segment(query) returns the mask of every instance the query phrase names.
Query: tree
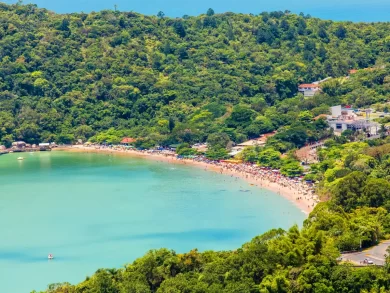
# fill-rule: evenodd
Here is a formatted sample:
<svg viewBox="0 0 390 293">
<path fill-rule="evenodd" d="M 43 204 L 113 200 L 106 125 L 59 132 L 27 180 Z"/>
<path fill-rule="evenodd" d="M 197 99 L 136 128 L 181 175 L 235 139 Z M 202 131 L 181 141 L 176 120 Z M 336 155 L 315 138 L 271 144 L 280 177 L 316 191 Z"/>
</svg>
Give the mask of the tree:
<svg viewBox="0 0 390 293">
<path fill-rule="evenodd" d="M 161 11 L 160 10 L 157 14 L 157 16 L 159 19 L 163 19 L 165 17 L 165 13 Z"/>
<path fill-rule="evenodd" d="M 177 52 L 180 62 L 181 61 L 185 60 L 183 59 L 188 59 L 188 55 L 187 51 L 185 47 L 180 47 Z"/>
<path fill-rule="evenodd" d="M 231 127 L 237 127 L 239 126 L 246 127 L 250 125 L 256 113 L 246 105 L 237 105 L 235 106 L 234 106 L 233 110 L 229 119 L 227 119 L 227 125 Z"/>
<path fill-rule="evenodd" d="M 185 156 L 189 156 L 194 155 L 198 152 L 195 149 L 191 148 L 189 144 L 187 143 L 182 143 L 177 147 L 176 152 L 178 155 Z"/>
<path fill-rule="evenodd" d="M 205 27 L 216 28 L 217 26 L 217 22 L 215 17 L 213 16 L 206 16 L 203 21 L 203 26 Z"/>
<path fill-rule="evenodd" d="M 175 121 L 171 116 L 168 121 L 169 121 L 168 127 L 170 132 L 170 134 L 173 130 L 175 126 Z"/>
<path fill-rule="evenodd" d="M 229 158 L 226 148 L 210 147 L 209 147 L 206 153 L 206 157 L 211 160 L 221 160 Z"/>
<path fill-rule="evenodd" d="M 340 39 L 344 39 L 346 36 L 347 32 L 344 26 L 343 25 L 339 25 L 337 28 L 336 32 L 335 33 L 336 36 Z"/>
<path fill-rule="evenodd" d="M 322 39 L 327 42 L 329 41 L 327 32 L 326 32 L 325 28 L 321 27 L 320 28 L 318 32 L 318 36 Z"/>
<path fill-rule="evenodd" d="M 234 32 L 232 25 L 229 25 L 227 31 L 226 35 L 229 40 L 231 41 L 235 39 Z"/>
<path fill-rule="evenodd" d="M 258 163 L 262 166 L 275 168 L 279 168 L 281 164 L 281 153 L 272 149 L 268 148 L 270 149 L 265 149 L 260 151 L 257 157 L 258 157 Z"/>
<path fill-rule="evenodd" d="M 382 139 L 384 139 L 387 135 L 387 130 L 385 126 L 385 125 L 382 124 L 380 128 L 379 133 Z"/>
<path fill-rule="evenodd" d="M 245 128 L 245 130 L 248 136 L 253 138 L 258 136 L 262 134 L 268 133 L 274 130 L 275 129 L 270 119 L 267 118 L 263 116 L 257 116 L 255 120 L 254 120 L 252 124 Z"/>
<path fill-rule="evenodd" d="M 110 293 L 117 293 L 119 292 L 116 286 L 110 273 L 106 270 L 98 270 L 95 275 L 95 276 L 92 281 L 93 287 L 95 292 Z"/>
<path fill-rule="evenodd" d="M 9 135 L 5 135 L 1 137 L 1 144 L 5 146 L 6 148 L 10 148 L 12 145 L 12 141 L 13 143 L 14 139 L 12 135 L 8 134 Z"/>
<path fill-rule="evenodd" d="M 81 125 L 75 129 L 75 133 L 74 134 L 76 139 L 80 139 L 84 141 L 85 141 L 89 138 L 94 135 L 94 131 L 91 126 L 85 125 Z"/>
<path fill-rule="evenodd" d="M 207 11 L 206 15 L 209 16 L 213 16 L 215 13 L 213 9 L 211 8 L 210 7 Z"/>
<path fill-rule="evenodd" d="M 69 24 L 70 26 L 70 22 L 68 18 L 64 18 L 61 22 L 60 27 L 59 25 L 59 30 L 64 31 L 70 31 Z"/>
<path fill-rule="evenodd" d="M 298 148 L 300 148 L 304 146 L 308 138 L 308 136 L 304 127 L 300 126 L 296 126 L 285 130 L 285 131 L 276 134 L 273 138 L 292 143 L 294 145 Z"/>
<path fill-rule="evenodd" d="M 179 21 L 175 21 L 173 25 L 174 28 L 176 33 L 182 38 L 184 38 L 186 36 L 186 32 L 185 27 L 182 21 L 178 20 Z"/>
<path fill-rule="evenodd" d="M 356 171 L 349 174 L 340 180 L 334 187 L 333 192 L 333 196 L 332 200 L 338 205 L 342 207 L 348 211 L 357 207 L 360 203 L 360 198 L 362 194 L 362 189 L 365 184 L 366 178 L 367 178 L 365 174 L 358 171 Z"/>
<path fill-rule="evenodd" d="M 56 136 L 56 143 L 61 144 L 73 144 L 75 140 L 75 138 L 73 134 L 65 133 L 61 133 Z"/>
<path fill-rule="evenodd" d="M 302 175 L 304 170 L 302 166 L 296 161 L 292 161 L 284 163 L 280 170 L 281 174 L 282 174 L 289 177 L 296 177 Z"/>
<path fill-rule="evenodd" d="M 266 43 L 270 45 L 273 43 L 274 39 L 275 39 L 273 34 L 271 33 L 269 29 L 261 27 L 261 28 L 258 29 L 256 39 L 258 43 L 263 44 L 261 43 Z"/>
<path fill-rule="evenodd" d="M 228 145 L 230 141 L 230 140 L 229 136 L 225 133 L 212 133 L 214 134 L 210 134 L 207 139 L 207 143 L 209 148 L 217 149 L 226 148 Z"/>
<path fill-rule="evenodd" d="M 365 184 L 362 190 L 362 198 L 360 201 L 362 205 L 373 207 L 380 207 L 386 204 L 387 208 L 390 208 L 390 184 L 387 180 L 383 179 L 369 178 Z"/>
</svg>

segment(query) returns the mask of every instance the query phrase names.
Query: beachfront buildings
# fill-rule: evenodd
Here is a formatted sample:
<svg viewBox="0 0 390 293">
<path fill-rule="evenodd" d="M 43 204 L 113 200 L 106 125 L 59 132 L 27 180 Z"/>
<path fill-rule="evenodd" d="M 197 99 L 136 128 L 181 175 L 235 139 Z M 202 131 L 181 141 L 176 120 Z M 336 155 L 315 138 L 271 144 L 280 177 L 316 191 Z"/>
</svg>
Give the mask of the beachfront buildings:
<svg viewBox="0 0 390 293">
<path fill-rule="evenodd" d="M 336 134 L 348 130 L 357 131 L 361 131 L 365 133 L 369 136 L 377 136 L 380 126 L 378 123 L 371 121 L 369 117 L 370 109 L 365 110 L 366 117 L 358 116 L 356 113 L 357 111 L 349 107 L 342 107 L 341 105 L 330 107 L 331 116 L 330 114 L 327 118 L 327 121 L 330 127 L 333 129 Z"/>
<path fill-rule="evenodd" d="M 13 142 L 12 145 L 13 148 L 22 149 L 26 147 L 28 145 L 23 141 L 15 141 L 17 142 Z"/>
<path fill-rule="evenodd" d="M 129 145 L 137 141 L 136 140 L 136 139 L 128 137 L 124 137 L 121 141 L 121 144 L 124 145 L 128 146 Z"/>
</svg>

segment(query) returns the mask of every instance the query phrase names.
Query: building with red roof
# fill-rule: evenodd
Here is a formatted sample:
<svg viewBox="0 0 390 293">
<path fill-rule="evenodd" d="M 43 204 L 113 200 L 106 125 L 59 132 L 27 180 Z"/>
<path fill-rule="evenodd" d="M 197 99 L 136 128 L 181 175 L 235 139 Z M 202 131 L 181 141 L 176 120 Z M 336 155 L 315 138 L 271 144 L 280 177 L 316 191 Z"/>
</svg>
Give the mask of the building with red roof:
<svg viewBox="0 0 390 293">
<path fill-rule="evenodd" d="M 127 144 L 125 145 L 133 143 L 137 140 L 136 139 L 127 137 L 125 137 L 121 140 L 121 144 Z"/>
<path fill-rule="evenodd" d="M 303 93 L 305 97 L 311 97 L 315 95 L 320 89 L 320 85 L 317 83 L 313 83 L 309 84 L 303 84 L 299 85 L 298 90 L 299 92 Z"/>
</svg>

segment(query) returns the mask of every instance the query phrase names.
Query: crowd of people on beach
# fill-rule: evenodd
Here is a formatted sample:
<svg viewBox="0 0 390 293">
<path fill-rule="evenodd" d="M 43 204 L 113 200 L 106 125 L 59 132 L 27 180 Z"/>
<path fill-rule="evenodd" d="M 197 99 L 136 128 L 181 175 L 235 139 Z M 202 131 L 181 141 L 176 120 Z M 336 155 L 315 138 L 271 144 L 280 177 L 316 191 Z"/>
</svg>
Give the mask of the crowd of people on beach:
<svg viewBox="0 0 390 293">
<path fill-rule="evenodd" d="M 200 156 L 193 159 L 195 161 L 199 161 L 216 166 L 220 167 L 220 173 L 228 172 L 235 174 L 240 174 L 243 178 L 255 180 L 262 187 L 270 187 L 271 183 L 279 188 L 279 193 L 281 188 L 287 189 L 296 196 L 295 200 L 299 201 L 304 199 L 307 201 L 311 201 L 307 208 L 313 207 L 319 202 L 319 198 L 315 193 L 313 184 L 305 181 L 300 178 L 290 178 L 283 175 L 277 170 L 271 170 L 270 168 L 262 167 L 252 163 L 231 163 L 224 161 L 212 161 L 202 156 Z"/>
<path fill-rule="evenodd" d="M 232 176 L 238 176 L 256 183 L 253 185 L 271 189 L 280 194 L 282 190 L 286 193 L 288 192 L 292 200 L 299 202 L 306 202 L 308 210 L 312 210 L 316 204 L 320 201 L 318 197 L 315 193 L 314 186 L 311 182 L 307 182 L 301 178 L 290 178 L 283 175 L 277 170 L 271 170 L 270 168 L 262 167 L 252 163 L 234 163 L 227 161 L 216 161 L 207 159 L 206 157 L 202 155 L 187 157 L 182 157 L 177 155 L 174 149 L 166 148 L 161 148 L 149 150 L 141 150 L 124 146 L 87 145 L 87 148 L 98 150 L 103 150 L 115 152 L 127 152 L 148 155 L 160 156 L 174 160 L 179 160 L 185 162 L 193 161 L 206 165 L 205 170 L 207 170 L 207 166 L 212 166 L 214 170 L 218 170 L 222 174 L 228 174 Z"/>
</svg>

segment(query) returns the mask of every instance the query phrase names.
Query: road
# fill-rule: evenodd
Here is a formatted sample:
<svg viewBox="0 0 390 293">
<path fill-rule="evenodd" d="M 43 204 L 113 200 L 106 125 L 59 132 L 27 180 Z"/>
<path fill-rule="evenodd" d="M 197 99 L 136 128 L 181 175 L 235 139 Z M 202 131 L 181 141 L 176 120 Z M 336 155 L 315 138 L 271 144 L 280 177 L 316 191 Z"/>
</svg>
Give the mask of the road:
<svg viewBox="0 0 390 293">
<path fill-rule="evenodd" d="M 365 250 L 361 252 L 350 253 L 342 254 L 342 260 L 345 261 L 349 261 L 353 263 L 358 265 L 363 264 L 364 259 L 369 259 L 373 261 L 373 264 L 378 265 L 384 265 L 385 263 L 385 254 L 387 254 L 386 250 L 390 245 L 390 240 L 386 240 L 375 246 Z"/>
</svg>

